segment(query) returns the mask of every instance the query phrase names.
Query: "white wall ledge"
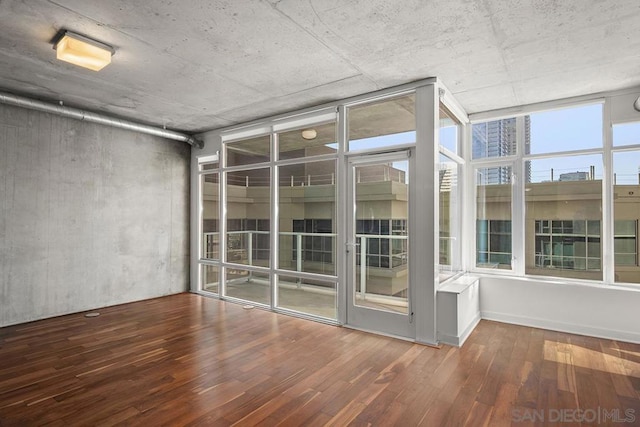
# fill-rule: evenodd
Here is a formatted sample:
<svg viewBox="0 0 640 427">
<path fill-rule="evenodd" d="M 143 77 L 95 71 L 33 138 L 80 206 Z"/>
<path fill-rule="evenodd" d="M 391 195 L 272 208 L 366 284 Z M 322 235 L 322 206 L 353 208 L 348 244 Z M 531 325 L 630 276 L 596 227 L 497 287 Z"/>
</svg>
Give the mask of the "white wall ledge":
<svg viewBox="0 0 640 427">
<path fill-rule="evenodd" d="M 603 281 L 586 280 L 580 279 L 555 277 L 551 276 L 542 276 L 528 275 L 522 276 L 514 274 L 509 271 L 499 272 L 495 273 L 482 270 L 474 270 L 468 274 L 481 278 L 494 278 L 509 279 L 533 283 L 543 283 L 558 284 L 568 286 L 584 286 L 597 288 L 625 290 L 629 291 L 640 292 L 640 284 L 626 283 L 607 283 Z"/>
<path fill-rule="evenodd" d="M 640 289 L 635 287 L 564 280 L 553 278 L 512 277 L 500 275 L 480 275 L 480 311 L 483 319 L 491 320 L 590 336 L 640 343 Z"/>
</svg>

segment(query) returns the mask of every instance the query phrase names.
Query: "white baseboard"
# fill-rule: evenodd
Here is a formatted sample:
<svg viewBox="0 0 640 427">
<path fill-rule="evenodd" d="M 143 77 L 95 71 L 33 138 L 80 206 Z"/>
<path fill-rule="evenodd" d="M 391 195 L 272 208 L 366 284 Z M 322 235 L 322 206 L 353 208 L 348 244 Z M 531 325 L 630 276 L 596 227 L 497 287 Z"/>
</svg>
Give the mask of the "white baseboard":
<svg viewBox="0 0 640 427">
<path fill-rule="evenodd" d="M 501 322 L 562 332 L 601 338 L 628 342 L 640 344 L 640 333 L 606 329 L 553 321 L 546 319 L 535 318 L 503 313 L 481 311 L 481 319 Z"/>
<path fill-rule="evenodd" d="M 472 321 L 462 333 L 458 336 L 451 335 L 439 332 L 438 335 L 438 342 L 458 347 L 461 347 L 473 331 L 480 321 L 482 316 L 478 312 Z"/>
<path fill-rule="evenodd" d="M 482 318 L 481 313 L 477 313 L 473 320 L 463 332 L 460 337 L 460 344 L 458 345 L 462 346 L 467 339 L 471 334 Z"/>
</svg>

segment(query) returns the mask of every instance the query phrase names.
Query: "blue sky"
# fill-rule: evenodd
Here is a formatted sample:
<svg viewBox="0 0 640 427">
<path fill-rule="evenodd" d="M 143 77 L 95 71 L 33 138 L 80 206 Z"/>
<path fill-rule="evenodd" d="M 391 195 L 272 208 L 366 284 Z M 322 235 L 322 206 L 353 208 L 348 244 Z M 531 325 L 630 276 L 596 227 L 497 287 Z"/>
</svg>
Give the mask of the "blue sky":
<svg viewBox="0 0 640 427">
<path fill-rule="evenodd" d="M 531 114 L 531 154 L 541 154 L 602 147 L 602 104 L 583 106 Z M 559 180 L 560 174 L 579 171 L 588 173 L 591 166 L 595 166 L 595 179 L 601 179 L 603 172 L 603 160 L 601 155 L 583 155 L 578 156 L 533 160 L 531 164 L 531 174 L 532 182 L 550 181 L 552 168 L 554 180 Z M 614 154 L 614 169 L 618 184 L 638 184 L 638 176 L 640 165 L 640 150 Z M 393 146 L 415 142 L 415 131 L 401 133 L 350 141 L 350 149 L 359 150 Z M 640 122 L 614 126 L 614 147 L 640 143 Z M 456 127 L 443 127 L 440 133 L 441 145 L 455 152 Z M 406 167 L 396 165 L 402 170 Z"/>
<path fill-rule="evenodd" d="M 602 108 L 600 104 L 558 110 L 531 114 L 531 154 L 537 154 L 550 153 L 591 148 L 598 148 L 602 146 Z M 589 166 L 595 166 L 595 179 L 601 179 L 603 172 L 603 160 L 601 155 L 582 155 L 584 156 L 563 157 L 532 161 L 531 172 L 532 183 L 550 179 L 552 167 L 554 171 L 554 179 L 558 179 L 559 175 L 563 173 L 580 171 L 589 172 Z M 640 151 L 614 156 L 614 171 L 617 176 L 617 184 L 638 184 L 638 167 L 640 167 Z M 633 143 L 640 144 L 640 123 L 631 126 L 627 125 L 614 127 L 614 146 L 628 145 Z"/>
</svg>

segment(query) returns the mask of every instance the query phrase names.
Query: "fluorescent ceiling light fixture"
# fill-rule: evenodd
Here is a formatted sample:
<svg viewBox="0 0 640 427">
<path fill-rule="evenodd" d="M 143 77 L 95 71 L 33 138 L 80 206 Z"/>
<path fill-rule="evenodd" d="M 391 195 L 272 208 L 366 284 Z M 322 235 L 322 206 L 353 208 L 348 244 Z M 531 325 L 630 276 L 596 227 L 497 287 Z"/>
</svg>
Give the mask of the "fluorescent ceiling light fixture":
<svg viewBox="0 0 640 427">
<path fill-rule="evenodd" d="M 113 47 L 100 42 L 70 31 L 64 31 L 61 38 L 53 45 L 57 53 L 57 59 L 64 61 L 95 71 L 99 71 L 111 62 L 111 58 L 114 53 Z"/>
<path fill-rule="evenodd" d="M 315 139 L 317 136 L 317 131 L 314 129 L 307 129 L 302 131 L 302 138 L 309 140 Z"/>
</svg>

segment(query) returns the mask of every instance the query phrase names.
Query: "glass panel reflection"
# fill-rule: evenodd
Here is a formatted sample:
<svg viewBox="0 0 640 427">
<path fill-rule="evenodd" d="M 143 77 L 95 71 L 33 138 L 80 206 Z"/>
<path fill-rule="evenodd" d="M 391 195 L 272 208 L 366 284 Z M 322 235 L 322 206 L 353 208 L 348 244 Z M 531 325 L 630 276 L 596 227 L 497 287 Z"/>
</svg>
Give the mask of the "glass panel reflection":
<svg viewBox="0 0 640 427">
<path fill-rule="evenodd" d="M 622 283 L 640 283 L 640 265 L 638 256 L 640 245 L 638 237 L 640 218 L 640 151 L 632 151 L 628 152 L 613 153 L 614 171 L 614 245 L 615 267 L 615 281 Z M 638 133 L 637 137 L 640 138 L 640 128 L 637 128 Z"/>
<path fill-rule="evenodd" d="M 227 195 L 227 248 L 226 261 L 231 263 L 269 267 L 270 257 L 270 168 L 260 168 L 251 170 L 228 172 L 226 189 Z"/>
<path fill-rule="evenodd" d="M 356 246 L 355 267 L 354 305 L 401 313 L 408 313 L 408 265 L 409 259 L 408 240 L 409 164 L 408 160 L 354 166 L 356 212 L 355 239 Z"/>
<path fill-rule="evenodd" d="M 525 185 L 526 214 L 525 219 L 525 272 L 528 274 L 596 280 L 602 280 L 601 262 L 602 162 L 602 155 L 586 155 L 580 156 L 549 158 L 530 161 L 530 174 Z"/>
<path fill-rule="evenodd" d="M 335 122 L 313 125 L 305 128 L 278 133 L 278 151 L 280 160 L 286 159 L 303 158 L 320 155 L 337 153 L 336 130 Z"/>
<path fill-rule="evenodd" d="M 439 142 L 440 146 L 445 148 L 458 155 L 458 122 L 452 114 L 440 103 L 439 116 Z"/>
<path fill-rule="evenodd" d="M 202 242 L 202 246 L 201 258 L 205 259 L 220 260 L 219 245 L 219 173 L 213 173 L 207 174 L 201 176 L 202 192 Z"/>
<path fill-rule="evenodd" d="M 512 169 L 508 166 L 488 168 L 480 168 L 476 170 L 476 199 L 477 207 L 476 230 L 476 266 L 481 268 L 504 269 L 511 269 L 512 252 L 511 241 L 511 189 Z"/>
<path fill-rule="evenodd" d="M 445 156 L 441 155 L 439 166 L 439 268 L 440 281 L 445 280 L 461 270 L 460 247 L 461 218 L 460 214 L 461 210 L 461 195 L 458 180 L 460 166 L 456 162 Z"/>
<path fill-rule="evenodd" d="M 245 165 L 270 161 L 271 150 L 270 135 L 261 136 L 239 141 L 233 141 L 224 144 L 226 149 L 226 166 L 234 166 Z"/>
<path fill-rule="evenodd" d="M 225 276 L 226 296 L 228 296 L 252 302 L 268 305 L 270 304 L 270 288 L 269 273 L 254 272 L 243 269 L 227 267 L 225 270 Z"/>
<path fill-rule="evenodd" d="M 206 265 L 202 264 L 201 267 L 201 289 L 215 293 L 219 293 L 219 267 L 212 265 Z"/>
<path fill-rule="evenodd" d="M 376 102 L 355 106 L 348 109 L 348 150 L 361 150 L 405 144 L 415 143 L 415 94 L 411 94 Z"/>
<path fill-rule="evenodd" d="M 332 282 L 328 282 L 320 280 L 304 279 L 291 276 L 286 276 L 280 275 L 278 278 L 278 306 L 303 313 L 332 319 L 336 319 L 336 307 L 337 303 L 336 284 Z"/>
<path fill-rule="evenodd" d="M 279 199 L 279 269 L 331 275 L 335 275 L 336 213 L 335 200 L 336 194 L 335 177 L 336 161 L 311 162 L 279 167 L 280 190 Z"/>
</svg>

